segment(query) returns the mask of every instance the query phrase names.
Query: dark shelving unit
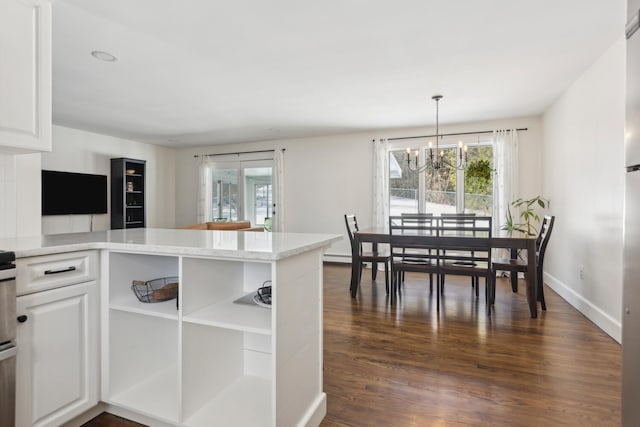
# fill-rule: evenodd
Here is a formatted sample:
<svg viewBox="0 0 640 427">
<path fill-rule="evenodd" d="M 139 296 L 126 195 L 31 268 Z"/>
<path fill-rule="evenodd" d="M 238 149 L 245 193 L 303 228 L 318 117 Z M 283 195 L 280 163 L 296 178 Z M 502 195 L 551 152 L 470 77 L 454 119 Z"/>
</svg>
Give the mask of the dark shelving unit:
<svg viewBox="0 0 640 427">
<path fill-rule="evenodd" d="M 126 158 L 113 158 L 111 161 L 111 229 L 118 229 L 141 228 L 146 226 L 145 189 L 146 189 L 145 174 L 146 161 Z"/>
</svg>

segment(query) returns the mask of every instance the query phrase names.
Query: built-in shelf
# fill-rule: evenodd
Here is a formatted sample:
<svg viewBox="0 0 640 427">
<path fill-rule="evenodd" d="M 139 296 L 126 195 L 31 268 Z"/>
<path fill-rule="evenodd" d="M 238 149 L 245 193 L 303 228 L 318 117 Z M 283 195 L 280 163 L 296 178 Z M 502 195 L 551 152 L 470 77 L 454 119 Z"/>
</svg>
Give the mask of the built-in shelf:
<svg viewBox="0 0 640 427">
<path fill-rule="evenodd" d="M 154 375 L 150 376 L 144 381 L 137 383 L 133 386 L 113 396 L 109 399 L 110 403 L 115 404 L 126 409 L 134 410 L 139 413 L 163 421 L 176 424 L 179 420 L 179 408 L 180 402 L 178 380 L 178 365 L 171 365 L 165 369 L 158 372 Z M 143 363 L 146 361 L 132 359 L 131 364 Z"/>
<path fill-rule="evenodd" d="M 171 320 L 178 320 L 178 311 L 176 307 L 176 299 L 154 303 L 145 303 L 138 301 L 132 291 L 130 298 L 122 297 L 115 299 L 110 302 L 109 308 L 115 310 L 163 318 Z"/>
<path fill-rule="evenodd" d="M 190 427 L 210 427 L 214 419 L 217 426 L 265 426 L 272 425 L 271 393 L 272 381 L 252 376 L 242 376 L 219 393 L 192 416 L 187 419 L 184 424 Z"/>
<path fill-rule="evenodd" d="M 145 227 L 145 173 L 146 161 L 142 160 L 123 158 L 115 158 L 111 160 L 111 229 L 136 228 Z M 133 173 L 127 173 L 127 171 L 133 171 Z M 130 209 L 135 205 L 136 209 Z"/>
<path fill-rule="evenodd" d="M 234 303 L 243 295 L 239 295 L 232 298 L 206 307 L 189 314 L 183 317 L 183 321 L 186 322 L 248 332 L 264 335 L 270 335 L 272 330 L 271 323 L 271 309 L 259 306 L 255 304 Z"/>
</svg>

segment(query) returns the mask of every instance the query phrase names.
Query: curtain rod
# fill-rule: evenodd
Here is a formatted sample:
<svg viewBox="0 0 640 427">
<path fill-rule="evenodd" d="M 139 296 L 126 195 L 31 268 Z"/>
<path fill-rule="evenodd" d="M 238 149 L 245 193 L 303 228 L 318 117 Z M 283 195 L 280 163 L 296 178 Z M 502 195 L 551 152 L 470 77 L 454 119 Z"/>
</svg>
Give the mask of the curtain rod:
<svg viewBox="0 0 640 427">
<path fill-rule="evenodd" d="M 386 138 L 388 141 L 403 140 L 411 139 L 428 138 L 439 136 L 441 137 L 446 136 L 456 136 L 467 135 L 484 134 L 496 132 L 493 130 L 489 130 L 487 131 L 465 132 L 434 135 L 415 136 L 405 137 Z M 516 131 L 528 131 L 528 128 L 517 128 Z"/>
<path fill-rule="evenodd" d="M 276 152 L 275 148 L 270 150 L 256 150 L 252 151 L 236 152 L 221 153 L 211 154 L 196 154 L 192 157 L 204 157 L 214 156 L 235 155 L 248 154 L 259 153 Z M 282 149 L 283 153 L 286 149 Z"/>
</svg>

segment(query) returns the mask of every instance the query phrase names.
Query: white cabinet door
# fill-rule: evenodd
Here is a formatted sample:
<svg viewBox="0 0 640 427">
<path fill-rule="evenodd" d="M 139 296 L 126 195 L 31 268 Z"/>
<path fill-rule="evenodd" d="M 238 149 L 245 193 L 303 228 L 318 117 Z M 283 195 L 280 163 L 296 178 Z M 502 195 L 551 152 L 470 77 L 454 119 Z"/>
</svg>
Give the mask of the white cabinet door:
<svg viewBox="0 0 640 427">
<path fill-rule="evenodd" d="M 17 153 L 45 151 L 51 151 L 52 100 L 51 89 L 51 3 L 47 0 L 1 0 L 0 5 L 0 151 Z"/>
<path fill-rule="evenodd" d="M 18 297 L 17 307 L 18 322 L 17 327 L 17 383 L 16 426 L 58 426 L 97 404 L 98 400 L 98 326 L 97 283 L 93 281 Z"/>
</svg>

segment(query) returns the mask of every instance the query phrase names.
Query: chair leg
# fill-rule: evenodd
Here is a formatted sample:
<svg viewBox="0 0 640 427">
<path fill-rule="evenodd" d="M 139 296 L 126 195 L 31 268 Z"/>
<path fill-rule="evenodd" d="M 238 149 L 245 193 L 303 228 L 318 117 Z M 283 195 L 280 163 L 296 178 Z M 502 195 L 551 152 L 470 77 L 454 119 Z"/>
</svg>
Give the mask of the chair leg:
<svg viewBox="0 0 640 427">
<path fill-rule="evenodd" d="M 390 291 L 392 295 L 395 291 L 395 289 L 397 278 L 398 272 L 392 268 L 391 271 L 391 287 Z"/>
<path fill-rule="evenodd" d="M 439 314 L 440 306 L 440 276 L 438 276 L 437 279 L 436 293 L 437 297 L 437 311 Z"/>
<path fill-rule="evenodd" d="M 385 262 L 385 283 L 386 293 L 389 294 L 389 263 L 387 262 Z"/>
<path fill-rule="evenodd" d="M 539 270 L 537 272 L 537 291 L 538 299 L 541 303 L 541 307 L 543 311 L 546 311 L 546 304 L 544 296 L 544 285 L 543 276 L 542 278 L 543 272 Z"/>
<path fill-rule="evenodd" d="M 429 279 L 430 293 L 434 292 L 433 291 L 433 273 L 429 273 Z"/>
<path fill-rule="evenodd" d="M 495 304 L 496 282 L 497 272 L 496 270 L 492 270 L 487 282 L 489 288 L 489 292 L 488 296 L 489 300 L 488 302 L 491 306 Z"/>
</svg>

